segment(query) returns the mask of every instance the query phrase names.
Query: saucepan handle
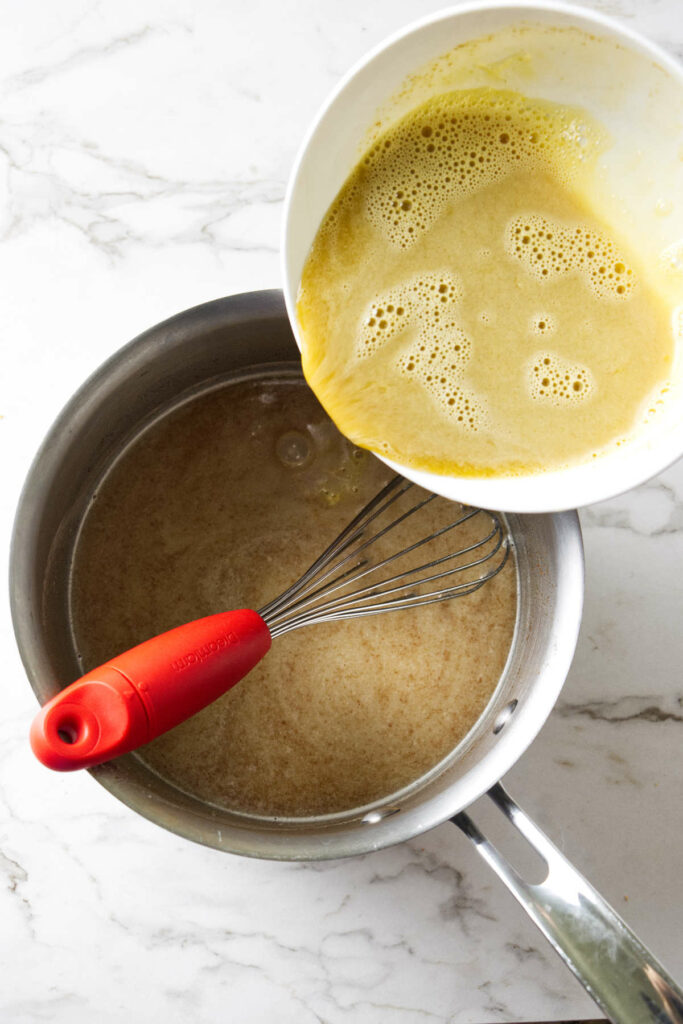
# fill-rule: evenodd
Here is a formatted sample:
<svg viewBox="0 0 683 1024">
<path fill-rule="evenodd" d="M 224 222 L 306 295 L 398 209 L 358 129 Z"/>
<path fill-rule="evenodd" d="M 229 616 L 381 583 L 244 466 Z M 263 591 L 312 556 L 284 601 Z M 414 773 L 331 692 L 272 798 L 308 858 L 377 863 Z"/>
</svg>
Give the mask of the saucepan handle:
<svg viewBox="0 0 683 1024">
<path fill-rule="evenodd" d="M 528 884 L 498 850 L 482 833 L 467 813 L 460 812 L 452 820 L 471 840 L 482 857 L 509 889 L 608 1018 L 616 1024 L 683 1024 L 683 992 L 621 918 L 510 797 L 499 783 L 487 794 L 508 820 L 545 862 L 547 869 L 545 880 L 539 884 Z"/>
</svg>

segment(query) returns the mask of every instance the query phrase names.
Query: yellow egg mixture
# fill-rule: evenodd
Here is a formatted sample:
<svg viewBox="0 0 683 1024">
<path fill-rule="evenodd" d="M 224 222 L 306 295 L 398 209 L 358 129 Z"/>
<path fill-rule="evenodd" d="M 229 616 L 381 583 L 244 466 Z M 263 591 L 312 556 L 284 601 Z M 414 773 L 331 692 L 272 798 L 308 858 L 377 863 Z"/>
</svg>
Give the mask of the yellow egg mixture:
<svg viewBox="0 0 683 1024">
<path fill-rule="evenodd" d="M 306 378 L 339 429 L 356 443 L 409 467 L 445 474 L 488 476 L 551 470 L 591 459 L 636 431 L 650 401 L 665 388 L 675 350 L 669 311 L 645 278 L 636 257 L 591 210 L 589 181 L 606 140 L 584 112 L 486 88 L 444 94 L 415 109 L 377 139 L 352 173 L 324 218 L 304 267 L 297 306 Z"/>
</svg>

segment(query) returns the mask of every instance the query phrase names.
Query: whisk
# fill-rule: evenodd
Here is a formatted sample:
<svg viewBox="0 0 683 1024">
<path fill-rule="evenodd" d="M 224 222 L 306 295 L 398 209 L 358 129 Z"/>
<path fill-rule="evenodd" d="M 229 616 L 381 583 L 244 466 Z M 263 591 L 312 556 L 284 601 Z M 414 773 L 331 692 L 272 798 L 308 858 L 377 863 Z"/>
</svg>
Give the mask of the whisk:
<svg viewBox="0 0 683 1024">
<path fill-rule="evenodd" d="M 409 507 L 402 511 L 400 501 L 415 485 L 397 476 L 365 506 L 299 580 L 258 611 L 243 609 L 208 616 L 154 637 L 85 674 L 44 705 L 32 723 L 30 738 L 34 754 L 48 767 L 62 771 L 91 767 L 133 750 L 184 721 L 229 690 L 267 654 L 273 639 L 303 626 L 418 607 L 466 596 L 482 587 L 500 572 L 509 557 L 510 543 L 497 514 L 454 504 L 454 516 L 446 524 L 387 554 L 382 553 L 384 538 L 398 539 L 436 496 L 432 494 L 409 495 Z M 451 533 L 469 522 L 480 527 L 465 546 L 450 543 Z"/>
</svg>

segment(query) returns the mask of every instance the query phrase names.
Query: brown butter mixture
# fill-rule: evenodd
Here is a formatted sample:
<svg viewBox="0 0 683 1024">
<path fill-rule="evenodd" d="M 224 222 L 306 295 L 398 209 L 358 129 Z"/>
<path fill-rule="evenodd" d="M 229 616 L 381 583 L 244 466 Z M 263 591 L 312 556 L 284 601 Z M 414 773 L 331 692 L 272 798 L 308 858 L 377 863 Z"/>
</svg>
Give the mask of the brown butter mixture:
<svg viewBox="0 0 683 1024">
<path fill-rule="evenodd" d="M 297 579 L 363 505 L 391 477 L 388 469 L 371 455 L 353 447 L 338 432 L 306 385 L 294 377 L 231 384 L 194 400 L 150 428 L 121 458 L 100 488 L 86 520 L 76 553 L 72 589 L 72 626 L 85 671 L 154 634 L 201 616 L 245 605 L 258 609 Z M 312 626 L 277 639 L 264 661 L 226 696 L 142 750 L 140 756 L 167 780 L 199 798 L 238 811 L 277 816 L 325 814 L 362 805 L 411 783 L 440 761 L 471 728 L 487 704 L 508 656 L 516 612 L 516 577 L 511 561 L 499 577 L 471 597 L 426 608 L 346 622 Z M 425 512 L 419 528 L 452 513 L 453 506 L 438 498 Z M 469 526 L 457 534 L 458 546 L 467 542 Z"/>
</svg>

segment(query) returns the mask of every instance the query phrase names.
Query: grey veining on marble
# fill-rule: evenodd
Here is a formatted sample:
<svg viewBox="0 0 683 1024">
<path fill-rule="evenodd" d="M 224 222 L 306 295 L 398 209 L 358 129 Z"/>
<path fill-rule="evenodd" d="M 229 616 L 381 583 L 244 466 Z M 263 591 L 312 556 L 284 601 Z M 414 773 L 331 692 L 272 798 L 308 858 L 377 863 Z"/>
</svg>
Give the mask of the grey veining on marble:
<svg viewBox="0 0 683 1024">
<path fill-rule="evenodd" d="M 330 88 L 365 51 L 401 25 L 442 5 L 424 0 L 320 1 L 152 0 L 107 4 L 73 0 L 10 0 L 0 10 L 0 306 L 3 565 L 15 503 L 31 457 L 54 416 L 86 375 L 135 333 L 183 308 L 231 292 L 279 285 L 279 223 L 287 175 L 305 128 Z M 593 1017 L 594 1006 L 455 828 L 447 825 L 406 845 L 356 860 L 302 866 L 249 861 L 193 846 L 131 814 L 85 775 L 54 776 L 32 760 L 25 735 L 35 705 L 16 651 L 2 594 L 3 710 L 0 720 L 0 1020 L 5 1024 L 122 1024 L 198 1024 L 227 1020 L 252 1024 L 472 1024 Z M 683 944 L 680 939 L 683 746 L 683 463 L 635 492 L 583 511 L 588 567 L 585 619 L 575 663 L 556 709 L 540 736 L 506 780 L 512 793 L 627 919 L 675 976 L 683 977 Z M 683 57 L 683 21 L 677 0 L 600 0 L 589 6 L 617 16 Z M 494 833 L 501 824 L 482 806 Z"/>
</svg>

